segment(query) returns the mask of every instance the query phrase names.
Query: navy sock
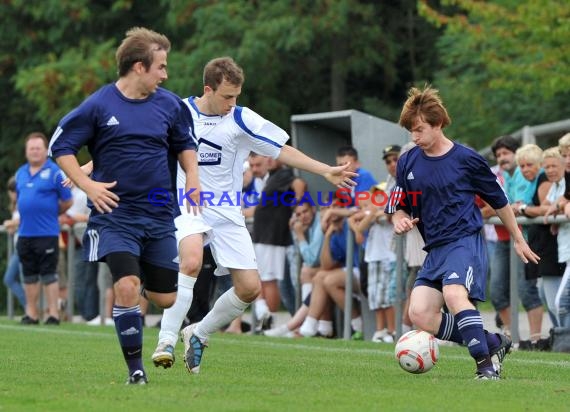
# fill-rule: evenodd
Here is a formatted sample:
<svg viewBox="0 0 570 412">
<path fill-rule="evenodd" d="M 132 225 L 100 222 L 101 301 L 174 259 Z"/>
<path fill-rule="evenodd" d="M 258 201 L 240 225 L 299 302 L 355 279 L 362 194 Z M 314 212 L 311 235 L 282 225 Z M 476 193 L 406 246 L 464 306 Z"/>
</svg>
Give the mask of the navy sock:
<svg viewBox="0 0 570 412">
<path fill-rule="evenodd" d="M 437 338 L 441 340 L 451 341 L 456 343 L 463 344 L 463 339 L 461 333 L 460 333 L 456 322 L 454 316 L 450 313 L 442 313 L 442 319 L 439 330 L 435 336 Z"/>
<path fill-rule="evenodd" d="M 488 348 L 490 353 L 497 349 L 500 346 L 501 342 L 500 338 L 498 337 L 496 333 L 491 333 L 485 330 L 484 330 Z"/>
<path fill-rule="evenodd" d="M 487 345 L 487 341 L 483 327 L 482 319 L 479 311 L 470 309 L 459 312 L 455 316 L 459 330 L 466 344 L 471 356 L 475 359 L 477 366 L 477 370 L 481 371 L 485 370 L 494 371 L 494 369 L 489 354 L 489 350 Z"/>
<path fill-rule="evenodd" d="M 115 306 L 113 308 L 113 317 L 117 334 L 124 358 L 127 364 L 130 375 L 137 370 L 144 371 L 142 356 L 143 328 L 140 305 L 129 307 Z"/>
</svg>

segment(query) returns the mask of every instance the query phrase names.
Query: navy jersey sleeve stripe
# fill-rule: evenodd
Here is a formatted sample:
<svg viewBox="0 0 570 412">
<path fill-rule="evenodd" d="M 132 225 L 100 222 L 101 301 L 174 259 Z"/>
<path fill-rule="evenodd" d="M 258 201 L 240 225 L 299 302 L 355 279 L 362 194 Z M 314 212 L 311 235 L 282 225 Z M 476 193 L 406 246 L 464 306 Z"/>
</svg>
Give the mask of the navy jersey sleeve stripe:
<svg viewBox="0 0 570 412">
<path fill-rule="evenodd" d="M 283 146 L 281 145 L 269 138 L 263 136 L 257 135 L 250 130 L 245 124 L 242 117 L 242 107 L 236 106 L 234 109 L 234 119 L 237 125 L 248 134 L 253 137 L 257 139 L 261 140 L 274 146 L 280 148 Z"/>
</svg>

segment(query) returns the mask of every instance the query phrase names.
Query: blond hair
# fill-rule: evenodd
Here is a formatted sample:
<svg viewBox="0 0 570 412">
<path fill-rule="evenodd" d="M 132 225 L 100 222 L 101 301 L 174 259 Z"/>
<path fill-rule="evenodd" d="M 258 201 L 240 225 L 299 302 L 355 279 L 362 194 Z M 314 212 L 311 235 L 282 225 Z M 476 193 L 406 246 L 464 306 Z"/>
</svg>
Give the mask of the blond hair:
<svg viewBox="0 0 570 412">
<path fill-rule="evenodd" d="M 570 133 L 567 133 L 561 137 L 558 142 L 559 144 L 559 149 L 570 149 Z"/>
<path fill-rule="evenodd" d="M 543 152 L 541 148 L 535 144 L 527 144 L 516 150 L 515 157 L 517 164 L 520 164 L 524 160 L 530 161 L 534 164 L 539 164 L 542 162 L 542 158 Z"/>
<path fill-rule="evenodd" d="M 543 161 L 548 158 L 556 158 L 561 160 L 562 156 L 558 147 L 556 146 L 557 147 L 552 147 L 545 150 L 544 151 L 542 157 Z"/>
<path fill-rule="evenodd" d="M 442 129 L 452 123 L 448 114 L 439 95 L 439 91 L 426 84 L 423 90 L 413 87 L 409 90 L 407 99 L 400 114 L 399 124 L 411 132 L 415 122 L 419 119 L 433 126 L 441 126 Z"/>
</svg>

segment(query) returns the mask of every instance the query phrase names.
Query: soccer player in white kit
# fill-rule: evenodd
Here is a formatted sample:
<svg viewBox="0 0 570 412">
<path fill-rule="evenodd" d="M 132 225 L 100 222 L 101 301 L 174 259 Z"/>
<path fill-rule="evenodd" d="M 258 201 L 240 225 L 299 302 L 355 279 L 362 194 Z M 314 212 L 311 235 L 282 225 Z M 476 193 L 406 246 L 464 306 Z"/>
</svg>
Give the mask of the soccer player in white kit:
<svg viewBox="0 0 570 412">
<path fill-rule="evenodd" d="M 273 157 L 290 166 L 321 175 L 330 182 L 339 187 L 351 187 L 356 174 L 348 170 L 349 164 L 333 167 L 315 160 L 292 147 L 285 145 L 289 137 L 285 131 L 249 109 L 235 105 L 244 81 L 243 70 L 229 57 L 222 57 L 210 61 L 204 68 L 204 89 L 202 97 L 190 97 L 184 100 L 190 109 L 193 117 L 195 134 L 199 142 L 198 156 L 201 193 L 206 204 L 201 211 L 205 224 L 213 229 L 211 244 L 212 252 L 217 264 L 216 275 L 231 273 L 234 286 L 217 299 L 213 307 L 201 322 L 186 327 L 182 332 L 182 338 L 185 345 L 185 361 L 187 369 L 194 374 L 199 372 L 202 355 L 210 335 L 239 316 L 258 295 L 261 287 L 252 241 L 241 211 L 241 192 L 243 180 L 243 165 L 250 152 Z M 194 247 L 179 251 L 181 261 L 201 262 L 202 247 Z M 169 341 L 160 341 L 155 354 L 168 345 L 175 346 L 172 339 L 173 329 L 164 334 L 164 319 L 161 325 L 161 336 L 170 336 Z M 190 307 L 192 296 L 179 294 L 176 300 L 185 299 L 184 307 Z M 200 230 L 190 231 L 188 237 L 202 239 Z M 186 313 L 178 312 L 176 322 L 169 323 L 180 325 Z M 168 368 L 174 360 L 172 347 L 172 362 L 154 363 Z M 184 187 L 184 183 L 179 178 L 178 186 Z"/>
</svg>

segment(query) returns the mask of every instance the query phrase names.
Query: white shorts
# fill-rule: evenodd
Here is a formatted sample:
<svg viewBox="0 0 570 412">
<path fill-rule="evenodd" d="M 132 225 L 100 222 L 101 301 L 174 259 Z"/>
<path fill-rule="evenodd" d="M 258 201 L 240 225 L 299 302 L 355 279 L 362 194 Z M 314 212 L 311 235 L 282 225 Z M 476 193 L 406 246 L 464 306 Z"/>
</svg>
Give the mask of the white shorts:
<svg viewBox="0 0 570 412">
<path fill-rule="evenodd" d="M 215 275 L 219 276 L 230 274 L 229 269 L 252 269 L 257 271 L 257 264 L 251 237 L 245 226 L 241 226 L 215 213 L 204 213 L 204 220 L 213 230 L 214 235 L 211 241 L 211 247 L 212 253 L 217 265 Z"/>
<path fill-rule="evenodd" d="M 259 270 L 260 278 L 262 281 L 283 280 L 287 248 L 286 246 L 280 246 L 255 243 L 254 248 Z"/>
<path fill-rule="evenodd" d="M 211 242 L 213 237 L 213 229 L 204 220 L 201 214 L 196 215 L 186 212 L 175 218 L 174 222 L 177 229 L 175 233 L 177 245 L 179 245 L 181 240 L 188 236 L 202 233 L 204 236 L 204 246 Z"/>
</svg>

